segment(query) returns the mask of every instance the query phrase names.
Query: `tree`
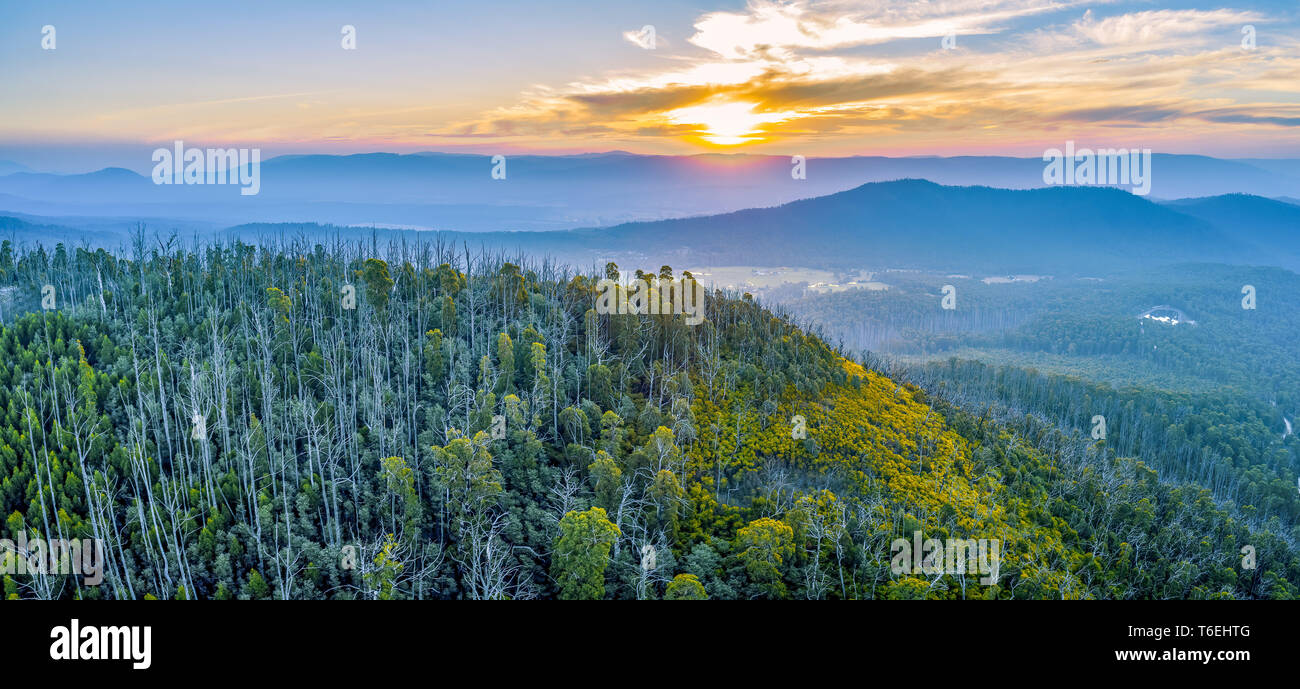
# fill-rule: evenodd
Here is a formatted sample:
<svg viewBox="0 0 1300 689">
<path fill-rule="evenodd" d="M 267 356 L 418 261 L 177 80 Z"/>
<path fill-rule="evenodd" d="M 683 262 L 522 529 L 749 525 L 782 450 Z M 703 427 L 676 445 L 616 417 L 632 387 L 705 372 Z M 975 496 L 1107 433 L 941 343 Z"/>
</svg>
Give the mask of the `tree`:
<svg viewBox="0 0 1300 689">
<path fill-rule="evenodd" d="M 560 533 L 555 542 L 552 566 L 552 574 L 559 588 L 559 598 L 566 600 L 599 599 L 605 596 L 604 574 L 608 565 L 612 545 L 621 534 L 620 530 L 608 519 L 606 511 L 598 506 L 582 512 L 569 511 L 559 523 Z"/>
<path fill-rule="evenodd" d="M 667 585 L 664 596 L 664 600 L 707 600 L 708 596 L 704 586 L 694 574 L 679 574 Z"/>
<path fill-rule="evenodd" d="M 378 310 L 383 310 L 387 308 L 390 294 L 395 283 L 390 275 L 388 263 L 378 258 L 367 258 L 358 274 L 366 286 L 368 301 Z"/>
<path fill-rule="evenodd" d="M 593 483 L 597 504 L 608 511 L 614 509 L 622 486 L 622 471 L 606 451 L 602 450 L 597 452 L 595 460 L 587 467 Z"/>
<path fill-rule="evenodd" d="M 418 535 L 419 522 L 422 509 L 415 485 L 414 473 L 408 466 L 403 458 L 393 456 L 381 460 L 380 477 L 389 496 L 389 525 L 391 532 L 403 534 L 403 540 L 414 540 Z"/>
<path fill-rule="evenodd" d="M 488 449 L 491 439 L 487 432 L 479 431 L 473 439 L 459 438 L 453 440 L 443 448 L 432 448 L 436 476 L 440 485 L 446 490 L 452 510 L 459 514 L 468 514 L 478 511 L 495 502 L 502 489 L 502 475 L 493 465 L 493 459 Z"/>
<path fill-rule="evenodd" d="M 248 579 L 245 591 L 247 596 L 251 599 L 256 600 L 260 600 L 268 598 L 270 593 L 270 587 L 262 575 L 256 570 L 252 570 Z"/>
<path fill-rule="evenodd" d="M 497 348 L 499 376 L 496 388 L 497 393 L 507 393 L 512 391 L 515 369 L 514 344 L 507 333 L 502 332 L 497 335 Z"/>
<path fill-rule="evenodd" d="M 737 547 L 739 555 L 751 579 L 761 585 L 771 597 L 783 597 L 786 589 L 782 577 L 782 568 L 785 562 L 794 555 L 793 529 L 783 522 L 769 518 L 762 518 L 751 522 L 737 531 Z"/>
<path fill-rule="evenodd" d="M 397 581 L 405 567 L 398 553 L 399 545 L 393 534 L 387 534 L 383 543 L 378 550 L 373 560 L 374 567 L 364 574 L 365 583 L 375 599 L 382 600 L 390 600 L 395 597 Z"/>
</svg>

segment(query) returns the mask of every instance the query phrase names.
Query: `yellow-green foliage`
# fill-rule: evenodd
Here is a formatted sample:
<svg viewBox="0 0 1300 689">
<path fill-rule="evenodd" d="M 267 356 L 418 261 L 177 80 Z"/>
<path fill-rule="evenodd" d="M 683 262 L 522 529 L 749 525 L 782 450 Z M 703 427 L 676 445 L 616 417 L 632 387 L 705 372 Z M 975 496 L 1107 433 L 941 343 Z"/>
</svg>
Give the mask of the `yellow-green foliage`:
<svg viewBox="0 0 1300 689">
<path fill-rule="evenodd" d="M 852 384 L 830 384 L 820 395 L 802 395 L 789 387 L 773 418 L 785 421 L 798 414 L 806 419 L 806 439 L 794 439 L 790 422 L 761 425 L 761 414 L 739 394 L 718 400 L 698 398 L 693 406 L 701 439 L 687 451 L 688 494 L 692 502 L 691 532 L 701 534 L 737 526 L 750 518 L 744 506 L 729 503 L 728 489 L 760 477 L 764 466 L 776 464 L 835 487 L 793 502 L 781 515 L 783 521 L 763 518 L 737 529 L 737 549 L 754 579 L 774 581 L 787 556 L 779 544 L 782 523 L 798 529 L 796 541 L 805 542 L 809 519 L 833 537 L 844 520 L 827 514 L 851 513 L 869 522 L 877 537 L 876 547 L 867 551 L 886 567 L 890 558 L 889 542 L 897 538 L 911 539 L 914 531 L 921 531 L 924 538 L 1001 539 L 1001 574 L 1014 571 L 1037 580 L 1044 589 L 1066 598 L 1084 595 L 1084 588 L 1068 575 L 1070 564 L 1084 557 L 1064 547 L 1060 531 L 1069 529 L 1062 520 L 1050 517 L 1042 524 L 1028 506 L 1007 491 L 995 469 L 975 467 L 970 442 L 945 425 L 944 418 L 921 399 L 923 395 L 917 388 L 899 384 L 846 360 L 840 363 Z M 958 596 L 982 588 L 973 574 L 957 590 L 926 587 L 930 597 Z M 914 583 L 896 582 L 886 595 L 914 597 Z M 773 509 L 779 503 L 774 496 L 757 498 L 755 505 Z M 1026 450 L 1027 461 L 1037 456 Z"/>
<path fill-rule="evenodd" d="M 667 584 L 663 600 L 707 600 L 708 594 L 696 575 L 690 574 L 678 574 Z"/>
</svg>

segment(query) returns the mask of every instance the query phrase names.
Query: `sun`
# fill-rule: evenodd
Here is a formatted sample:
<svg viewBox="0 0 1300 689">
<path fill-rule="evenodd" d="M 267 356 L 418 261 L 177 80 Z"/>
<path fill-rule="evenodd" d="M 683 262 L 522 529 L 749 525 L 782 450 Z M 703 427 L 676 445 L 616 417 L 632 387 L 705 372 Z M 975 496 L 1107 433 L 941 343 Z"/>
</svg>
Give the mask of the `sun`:
<svg viewBox="0 0 1300 689">
<path fill-rule="evenodd" d="M 790 113 L 754 113 L 755 104 L 746 102 L 725 102 L 684 107 L 666 113 L 667 118 L 675 124 L 695 125 L 701 128 L 699 135 L 704 141 L 722 146 L 731 146 L 752 142 L 761 139 L 759 128 L 765 124 L 783 121 L 790 118 Z"/>
</svg>

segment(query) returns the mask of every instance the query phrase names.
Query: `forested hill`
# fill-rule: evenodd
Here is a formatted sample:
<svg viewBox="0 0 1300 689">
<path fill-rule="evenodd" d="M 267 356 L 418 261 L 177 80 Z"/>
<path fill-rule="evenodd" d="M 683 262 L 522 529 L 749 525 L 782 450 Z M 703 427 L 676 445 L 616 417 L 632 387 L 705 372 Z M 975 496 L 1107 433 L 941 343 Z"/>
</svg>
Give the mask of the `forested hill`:
<svg viewBox="0 0 1300 689">
<path fill-rule="evenodd" d="M 625 224 L 592 232 L 588 240 L 597 243 L 654 236 L 660 244 L 689 246 L 707 264 L 715 254 L 736 263 L 764 265 L 896 266 L 931 269 L 976 267 L 1013 272 L 1072 271 L 1211 256 L 1234 258 L 1249 254 L 1241 236 L 1231 236 L 1207 222 L 1151 202 L 1126 191 L 1111 188 L 1061 187 L 1027 190 L 943 186 L 925 180 L 909 179 L 869 184 L 827 196 L 796 201 L 772 208 L 747 209 L 724 215 Z"/>
<path fill-rule="evenodd" d="M 70 576 L 5 575 L 7 598 L 872 598 L 1295 597 L 1300 563 L 1286 542 L 1194 486 L 1172 487 L 1138 458 L 1117 457 L 1106 447 L 1029 422 L 1008 428 L 866 369 L 748 299 L 709 294 L 703 323 L 691 328 L 682 316 L 597 315 L 596 277 L 507 256 L 466 256 L 437 245 L 218 245 L 189 250 L 140 236 L 122 255 L 57 248 L 20 253 L 0 247 L 0 508 L 5 516 L 0 535 L 104 539 L 106 580 L 96 588 Z M 891 541 L 924 538 L 996 539 L 1001 545 L 1000 572 L 987 584 L 975 573 L 891 572 Z M 1242 567 L 1242 546 L 1255 547 L 1258 568 Z M 644 279 L 670 279 L 666 265 Z"/>
</svg>

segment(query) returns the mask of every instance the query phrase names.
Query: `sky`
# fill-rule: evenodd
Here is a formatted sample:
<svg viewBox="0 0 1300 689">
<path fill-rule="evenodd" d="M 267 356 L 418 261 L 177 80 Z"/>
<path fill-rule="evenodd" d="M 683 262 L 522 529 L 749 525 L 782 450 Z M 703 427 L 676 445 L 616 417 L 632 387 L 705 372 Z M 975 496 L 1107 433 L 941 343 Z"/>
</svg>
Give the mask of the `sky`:
<svg viewBox="0 0 1300 689">
<path fill-rule="evenodd" d="M 891 0 L 524 2 L 80 2 L 0 2 L 0 158 L 55 171 L 84 171 L 110 165 L 148 168 L 147 151 L 179 139 L 196 146 L 261 147 L 264 157 L 286 153 L 459 151 L 489 154 L 568 153 L 617 150 L 664 154 L 735 152 L 809 156 L 1004 155 L 1034 156 L 1065 143 L 1235 157 L 1300 157 L 1300 1 L 1249 1 Z"/>
</svg>

